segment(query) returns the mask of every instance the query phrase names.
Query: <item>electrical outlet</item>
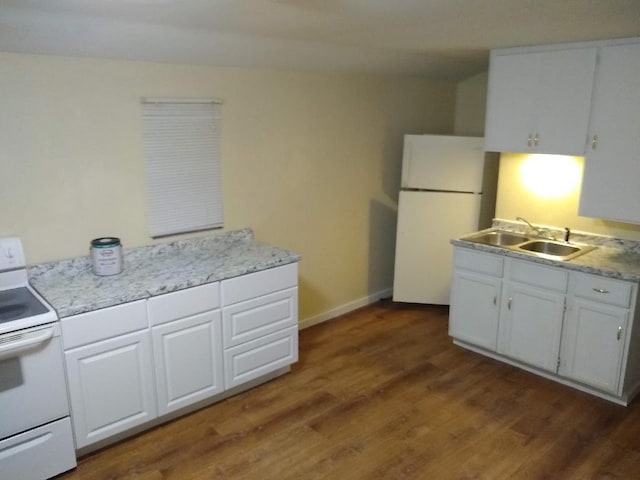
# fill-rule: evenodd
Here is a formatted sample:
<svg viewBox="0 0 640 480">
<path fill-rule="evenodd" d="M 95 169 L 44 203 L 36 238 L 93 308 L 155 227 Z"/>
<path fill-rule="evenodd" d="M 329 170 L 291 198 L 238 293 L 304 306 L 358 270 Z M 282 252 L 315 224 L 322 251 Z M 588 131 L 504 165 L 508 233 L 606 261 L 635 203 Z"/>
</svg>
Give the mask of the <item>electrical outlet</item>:
<svg viewBox="0 0 640 480">
<path fill-rule="evenodd" d="M 25 259 L 22 246 L 21 241 L 18 237 L 6 237 L 4 238 L 0 238 L 0 271 L 17 269 L 25 267 Z"/>
</svg>

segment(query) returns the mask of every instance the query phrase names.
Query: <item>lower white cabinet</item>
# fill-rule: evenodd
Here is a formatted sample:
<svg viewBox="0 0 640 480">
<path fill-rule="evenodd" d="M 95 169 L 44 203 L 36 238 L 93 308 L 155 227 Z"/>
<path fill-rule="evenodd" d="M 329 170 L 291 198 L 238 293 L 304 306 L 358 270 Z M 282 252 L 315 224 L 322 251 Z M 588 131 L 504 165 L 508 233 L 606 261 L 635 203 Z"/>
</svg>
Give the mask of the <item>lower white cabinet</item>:
<svg viewBox="0 0 640 480">
<path fill-rule="evenodd" d="M 224 390 L 221 339 L 221 324 L 220 311 L 216 310 L 178 320 L 152 328 L 155 375 L 157 386 L 158 412 L 162 415 L 216 395 Z"/>
<path fill-rule="evenodd" d="M 449 320 L 449 335 L 456 338 L 492 351 L 497 349 L 498 322 L 501 297 L 503 259 L 495 255 L 460 249 L 454 249 L 454 270 L 452 283 Z"/>
<path fill-rule="evenodd" d="M 298 312 L 297 265 L 295 263 L 226 280 L 221 283 L 212 283 L 61 319 L 62 334 L 76 450 L 122 433 L 198 402 L 210 399 L 230 388 L 236 387 L 290 365 L 298 359 Z"/>
<path fill-rule="evenodd" d="M 565 318 L 560 367 L 559 373 L 566 377 L 617 395 L 621 386 L 621 376 L 630 318 L 630 303 L 633 291 L 633 284 L 581 273 L 572 273 L 571 282 L 572 287 L 568 299 L 567 314 Z"/>
<path fill-rule="evenodd" d="M 72 416 L 76 445 L 78 449 L 150 421 L 157 416 L 157 412 L 150 336 L 147 329 L 121 335 L 114 329 L 112 338 L 65 350 L 65 357 Z M 107 322 L 112 318 L 114 326 L 119 324 L 130 315 L 140 313 L 138 301 L 98 311 L 88 315 L 97 314 L 96 323 Z M 91 318 L 83 318 L 79 315 L 74 317 L 69 317 L 69 321 L 85 320 L 86 329 L 91 330 Z M 63 325 L 66 319 L 62 319 Z"/>
<path fill-rule="evenodd" d="M 624 404 L 640 390 L 640 333 L 635 325 L 638 321 L 638 284 L 548 265 L 455 246 L 454 277 L 451 300 L 449 333 L 458 344 L 501 360 L 518 365 L 561 382 Z M 504 261 L 504 273 L 496 267 Z"/>
<path fill-rule="evenodd" d="M 501 312 L 498 352 L 512 358 L 551 372 L 556 372 L 560 345 L 568 273 L 562 270 L 519 260 L 507 259 Z"/>
<path fill-rule="evenodd" d="M 223 303 L 223 333 L 225 380 L 225 388 L 231 388 L 292 364 L 298 360 L 298 309 L 297 264 L 291 264 L 223 281 L 221 288 L 221 296 Z"/>
<path fill-rule="evenodd" d="M 147 302 L 147 309 L 152 339 L 159 416 L 164 415 L 213 396 L 224 391 L 219 283 L 215 282 L 150 298 Z"/>
</svg>

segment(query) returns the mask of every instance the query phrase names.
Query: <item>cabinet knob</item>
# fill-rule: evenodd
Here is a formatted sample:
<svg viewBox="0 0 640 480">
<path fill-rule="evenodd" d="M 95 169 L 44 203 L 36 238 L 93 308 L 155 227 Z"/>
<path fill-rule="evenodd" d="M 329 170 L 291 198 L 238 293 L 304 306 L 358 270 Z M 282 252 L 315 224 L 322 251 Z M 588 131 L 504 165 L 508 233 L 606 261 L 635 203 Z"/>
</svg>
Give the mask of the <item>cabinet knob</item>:
<svg viewBox="0 0 640 480">
<path fill-rule="evenodd" d="M 617 333 L 617 340 L 620 341 L 622 332 L 622 326 L 618 326 Z"/>
<path fill-rule="evenodd" d="M 591 143 L 591 147 L 594 151 L 596 149 L 598 142 L 598 137 L 597 135 L 593 135 Z"/>
</svg>

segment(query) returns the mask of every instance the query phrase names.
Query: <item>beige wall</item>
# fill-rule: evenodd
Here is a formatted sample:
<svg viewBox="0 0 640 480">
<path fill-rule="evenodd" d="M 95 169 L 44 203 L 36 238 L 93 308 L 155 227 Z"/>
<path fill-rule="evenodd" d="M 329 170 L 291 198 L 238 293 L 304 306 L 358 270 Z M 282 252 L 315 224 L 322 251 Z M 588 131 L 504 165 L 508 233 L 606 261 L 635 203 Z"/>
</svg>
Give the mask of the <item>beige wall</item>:
<svg viewBox="0 0 640 480">
<path fill-rule="evenodd" d="M 484 136 L 484 131 L 488 77 L 488 73 L 485 72 L 480 74 L 470 77 L 458 83 L 456 91 L 455 117 L 454 124 L 454 131 L 457 135 L 478 136 Z"/>
<path fill-rule="evenodd" d="M 581 157 L 573 157 L 579 167 L 576 187 L 570 192 L 559 197 L 547 198 L 536 193 L 527 188 L 522 178 L 521 171 L 525 162 L 529 156 L 524 154 L 505 153 L 501 155 L 496 212 L 496 217 L 513 221 L 518 216 L 523 217 L 535 224 L 563 227 L 568 227 L 576 231 L 582 231 L 631 239 L 640 240 L 640 225 L 629 224 L 579 216 L 578 209 L 582 170 L 585 160 Z M 553 175 L 550 171 L 546 175 Z"/>
<path fill-rule="evenodd" d="M 304 319 L 319 315 L 392 286 L 397 194 L 403 133 L 449 133 L 453 127 L 455 92 L 454 84 L 409 78 L 185 66 L 149 63 L 6 54 L 0 54 L 0 206 L 0 236 L 18 235 L 23 239 L 29 264 L 87 254 L 89 239 L 110 234 L 121 238 L 126 248 L 153 243 L 147 235 L 140 96 L 217 97 L 224 99 L 221 142 L 224 211 L 227 230 L 251 226 L 257 239 L 299 252 L 303 258 L 300 271 L 300 318 Z"/>
</svg>

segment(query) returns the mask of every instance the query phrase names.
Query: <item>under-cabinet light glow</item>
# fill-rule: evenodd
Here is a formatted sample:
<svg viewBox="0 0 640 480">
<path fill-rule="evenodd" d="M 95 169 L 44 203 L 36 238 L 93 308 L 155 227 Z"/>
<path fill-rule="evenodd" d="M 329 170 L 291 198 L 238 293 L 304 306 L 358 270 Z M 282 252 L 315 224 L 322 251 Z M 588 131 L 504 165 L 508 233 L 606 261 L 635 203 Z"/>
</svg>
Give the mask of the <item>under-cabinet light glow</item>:
<svg viewBox="0 0 640 480">
<path fill-rule="evenodd" d="M 525 188 L 537 196 L 545 198 L 556 198 L 566 196 L 574 192 L 580 185 L 582 172 L 581 165 L 578 158 L 569 156 L 555 155 L 529 155 L 521 165 L 520 172 L 520 178 Z"/>
</svg>

